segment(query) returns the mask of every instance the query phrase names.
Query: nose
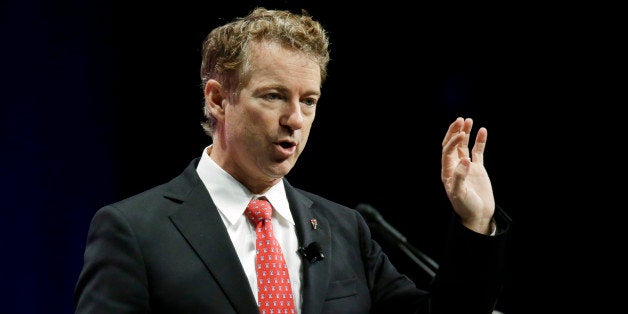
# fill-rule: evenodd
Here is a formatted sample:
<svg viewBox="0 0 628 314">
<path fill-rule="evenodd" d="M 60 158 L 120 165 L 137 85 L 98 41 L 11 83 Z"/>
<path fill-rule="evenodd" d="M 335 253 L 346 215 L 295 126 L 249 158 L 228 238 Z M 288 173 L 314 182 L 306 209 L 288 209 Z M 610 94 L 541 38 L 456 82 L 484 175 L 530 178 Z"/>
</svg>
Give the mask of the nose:
<svg viewBox="0 0 628 314">
<path fill-rule="evenodd" d="M 302 110 L 300 101 L 297 99 L 286 103 L 286 105 L 282 114 L 282 118 L 280 120 L 281 124 L 288 127 L 292 130 L 297 130 L 303 128 L 304 116 Z"/>
</svg>

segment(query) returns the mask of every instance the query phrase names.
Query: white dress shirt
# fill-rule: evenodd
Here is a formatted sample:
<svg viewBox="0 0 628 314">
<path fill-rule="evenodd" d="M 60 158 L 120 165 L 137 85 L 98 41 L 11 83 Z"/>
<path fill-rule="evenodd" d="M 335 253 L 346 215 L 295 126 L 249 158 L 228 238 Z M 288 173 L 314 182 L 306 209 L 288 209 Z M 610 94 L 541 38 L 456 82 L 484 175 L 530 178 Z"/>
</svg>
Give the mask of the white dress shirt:
<svg viewBox="0 0 628 314">
<path fill-rule="evenodd" d="M 301 313 L 301 260 L 297 252 L 298 246 L 294 220 L 290 211 L 283 183 L 281 180 L 263 195 L 257 195 L 252 193 L 244 186 L 225 171 L 209 157 L 210 144 L 203 152 L 196 170 L 215 204 L 223 221 L 245 272 L 256 300 L 258 299 L 255 265 L 256 252 L 255 247 L 256 234 L 253 226 L 246 218 L 244 212 L 250 200 L 262 196 L 266 197 L 273 207 L 272 221 L 274 234 L 281 246 L 288 268 L 297 313 Z"/>
</svg>

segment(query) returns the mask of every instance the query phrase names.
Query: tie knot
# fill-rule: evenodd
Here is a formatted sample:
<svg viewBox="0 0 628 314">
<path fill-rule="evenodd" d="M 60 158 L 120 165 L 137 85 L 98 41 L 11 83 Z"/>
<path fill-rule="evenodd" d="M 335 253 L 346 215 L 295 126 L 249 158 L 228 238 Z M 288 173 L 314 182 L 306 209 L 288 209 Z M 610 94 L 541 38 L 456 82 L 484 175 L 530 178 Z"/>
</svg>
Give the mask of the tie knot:
<svg viewBox="0 0 628 314">
<path fill-rule="evenodd" d="M 245 213 L 248 219 L 252 221 L 256 225 L 261 222 L 270 221 L 272 214 L 272 208 L 271 203 L 264 199 L 252 199 L 247 206 Z"/>
</svg>

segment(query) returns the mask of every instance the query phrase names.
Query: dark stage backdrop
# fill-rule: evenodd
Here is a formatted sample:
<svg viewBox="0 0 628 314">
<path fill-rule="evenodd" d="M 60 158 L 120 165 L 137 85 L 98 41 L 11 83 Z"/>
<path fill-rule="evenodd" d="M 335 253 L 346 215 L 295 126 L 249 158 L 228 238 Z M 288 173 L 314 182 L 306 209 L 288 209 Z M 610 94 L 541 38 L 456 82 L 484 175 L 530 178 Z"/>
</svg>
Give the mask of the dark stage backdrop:
<svg viewBox="0 0 628 314">
<path fill-rule="evenodd" d="M 553 102 L 568 89 L 564 80 L 576 72 L 564 63 L 545 65 L 563 55 L 556 40 L 582 35 L 568 27 L 549 27 L 559 14 L 535 8 L 409 4 L 405 0 L 353 5 L 329 1 L 256 1 L 233 4 L 138 1 L 96 1 L 4 0 L 0 6 L 2 68 L 0 165 L 2 182 L 0 313 L 73 313 L 73 289 L 81 268 L 86 236 L 91 217 L 102 206 L 164 182 L 181 172 L 210 142 L 200 128 L 202 100 L 198 79 L 201 41 L 212 27 L 248 12 L 256 3 L 276 8 L 306 9 L 326 26 L 331 36 L 332 61 L 308 146 L 294 170 L 287 176 L 291 183 L 352 207 L 364 202 L 377 208 L 414 246 L 438 260 L 450 208 L 439 179 L 441 139 L 449 123 L 458 116 L 472 117 L 489 131 L 485 163 L 493 182 L 497 202 L 515 219 L 510 257 L 512 267 L 498 308 L 506 313 L 537 313 L 538 307 L 548 310 L 565 308 L 563 301 L 554 303 L 556 290 L 566 289 L 570 281 L 560 272 L 562 260 L 553 259 L 554 248 L 577 245 L 571 242 L 556 242 L 547 236 L 558 229 L 553 210 L 563 210 L 550 182 L 558 173 L 545 174 L 545 163 L 558 163 L 560 147 L 549 146 L 556 135 L 546 130 L 563 129 L 550 120 L 565 112 Z M 419 286 L 426 287 L 426 276 L 397 249 L 380 239 L 399 268 L 417 280 Z"/>
</svg>

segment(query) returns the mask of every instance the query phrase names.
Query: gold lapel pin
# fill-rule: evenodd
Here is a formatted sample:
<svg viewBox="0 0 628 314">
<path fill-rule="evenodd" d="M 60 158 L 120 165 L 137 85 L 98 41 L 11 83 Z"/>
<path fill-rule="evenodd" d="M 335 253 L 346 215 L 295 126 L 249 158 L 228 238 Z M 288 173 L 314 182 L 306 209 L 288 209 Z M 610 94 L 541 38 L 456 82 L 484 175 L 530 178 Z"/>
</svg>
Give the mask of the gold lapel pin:
<svg viewBox="0 0 628 314">
<path fill-rule="evenodd" d="M 313 218 L 311 219 L 310 220 L 311 224 L 313 229 L 316 230 L 317 228 L 317 219 Z"/>
</svg>

